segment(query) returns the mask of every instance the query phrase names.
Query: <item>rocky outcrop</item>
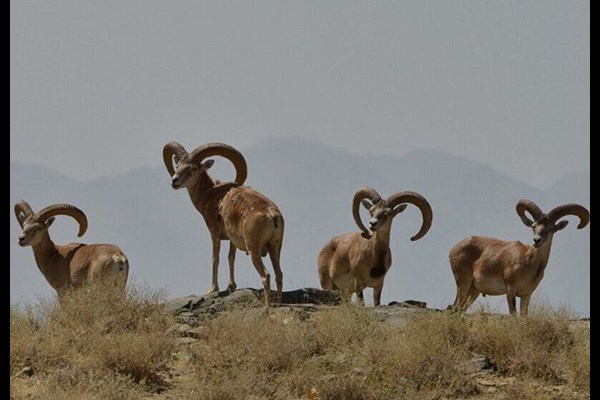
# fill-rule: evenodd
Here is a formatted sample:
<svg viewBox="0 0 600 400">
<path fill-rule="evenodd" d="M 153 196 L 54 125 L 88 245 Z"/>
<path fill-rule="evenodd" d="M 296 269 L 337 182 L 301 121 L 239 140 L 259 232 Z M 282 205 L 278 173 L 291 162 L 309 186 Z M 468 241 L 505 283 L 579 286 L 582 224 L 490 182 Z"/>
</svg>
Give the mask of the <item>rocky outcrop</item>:
<svg viewBox="0 0 600 400">
<path fill-rule="evenodd" d="M 238 307 L 242 307 L 251 309 L 255 308 L 260 309 L 264 308 L 262 289 L 242 288 L 230 293 L 226 291 L 199 296 L 193 295 L 171 299 L 165 306 L 166 311 L 177 316 L 180 322 L 192 326 L 196 326 L 204 319 L 213 317 L 219 313 Z M 342 301 L 341 295 L 337 292 L 312 288 L 303 288 L 295 290 L 283 292 L 282 304 L 273 304 L 273 308 L 282 310 L 294 308 L 305 311 L 316 311 L 318 306 L 332 306 L 339 305 Z"/>
<path fill-rule="evenodd" d="M 197 333 L 193 330 L 205 319 L 214 317 L 220 313 L 240 307 L 247 308 L 249 313 L 258 315 L 266 313 L 281 314 L 292 314 L 301 319 L 308 318 L 309 314 L 314 312 L 341 304 L 342 298 L 339 292 L 310 288 L 304 288 L 283 292 L 283 300 L 281 304 L 273 304 L 269 309 L 263 305 L 263 289 L 243 288 L 230 293 L 226 291 L 199 296 L 193 295 L 171 299 L 165 306 L 166 310 L 177 317 L 179 324 L 174 329 L 184 337 L 195 337 Z M 405 322 L 406 316 L 416 313 L 437 311 L 428 309 L 425 302 L 410 300 L 406 300 L 402 302 L 393 301 L 386 305 L 373 307 L 374 313 L 385 323 L 400 326 Z"/>
</svg>

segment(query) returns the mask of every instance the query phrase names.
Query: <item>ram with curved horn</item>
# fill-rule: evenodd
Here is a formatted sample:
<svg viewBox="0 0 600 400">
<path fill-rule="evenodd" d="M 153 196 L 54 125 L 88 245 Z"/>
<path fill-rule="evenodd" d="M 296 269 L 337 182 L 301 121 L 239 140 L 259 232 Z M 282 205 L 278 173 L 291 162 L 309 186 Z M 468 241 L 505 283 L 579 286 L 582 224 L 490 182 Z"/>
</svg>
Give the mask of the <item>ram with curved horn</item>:
<svg viewBox="0 0 600 400">
<path fill-rule="evenodd" d="M 521 199 L 516 206 L 516 212 L 524 224 L 532 229 L 533 237 L 531 246 L 518 241 L 507 241 L 485 236 L 475 236 L 467 237 L 452 248 L 448 254 L 457 289 L 455 301 L 449 308 L 463 311 L 468 309 L 480 294 L 487 295 L 506 295 L 510 314 L 516 313 L 516 297 L 520 297 L 520 314 L 527 314 L 531 296 L 543 277 L 548 262 L 554 234 L 567 226 L 568 221 L 559 219 L 568 216 L 579 217 L 578 229 L 582 229 L 589 223 L 590 215 L 589 211 L 581 205 L 572 203 L 557 206 L 546 214 L 531 200 Z"/>
<path fill-rule="evenodd" d="M 234 266 L 236 249 L 240 249 L 250 255 L 252 263 L 260 275 L 265 291 L 265 303 L 270 304 L 270 275 L 262 260 L 268 253 L 274 270 L 277 289 L 275 300 L 281 303 L 283 278 L 280 266 L 280 255 L 283 241 L 284 227 L 284 220 L 280 211 L 273 201 L 251 188 L 244 185 L 247 175 L 247 167 L 245 159 L 239 151 L 229 145 L 221 143 L 210 143 L 203 145 L 188 153 L 182 145 L 173 140 L 163 147 L 163 157 L 165 166 L 171 178 L 172 189 L 186 188 L 193 205 L 203 217 L 211 236 L 212 244 L 212 279 L 209 293 L 218 291 L 218 269 L 221 240 L 230 240 L 228 257 L 229 265 L 229 291 L 235 290 Z M 221 182 L 212 178 L 207 171 L 214 163 L 213 156 L 218 156 L 228 159 L 235 167 L 236 177 L 234 182 Z"/>
<path fill-rule="evenodd" d="M 15 215 L 22 229 L 22 233 L 18 236 L 19 246 L 32 246 L 35 260 L 40 270 L 50 285 L 57 291 L 60 297 L 68 289 L 80 286 L 103 277 L 113 277 L 125 288 L 129 270 L 129 263 L 128 259 L 120 248 L 111 244 L 94 244 L 72 243 L 61 245 L 54 244 L 49 235 L 49 228 L 54 221 L 56 216 L 63 215 L 71 217 L 79 224 L 78 238 L 87 231 L 88 223 L 86 216 L 83 211 L 76 207 L 68 204 L 56 204 L 48 206 L 35 213 L 27 202 L 20 199 L 14 206 Z"/>
<path fill-rule="evenodd" d="M 422 216 L 422 224 L 418 233 L 411 237 L 412 242 L 421 238 L 430 230 L 433 215 L 431 206 L 425 198 L 418 193 L 407 191 L 395 193 L 384 200 L 373 188 L 363 187 L 354 194 L 352 205 L 352 213 L 356 224 L 362 232 L 348 233 L 335 237 L 329 240 L 320 252 L 317 261 L 319 278 L 323 289 L 343 291 L 349 297 L 355 292 L 360 303 L 364 302 L 363 290 L 368 287 L 373 288 L 374 305 L 379 305 L 385 277 L 392 264 L 391 251 L 389 245 L 392 220 L 399 213 L 405 210 L 408 204 L 412 204 L 420 209 Z M 359 208 L 361 204 L 370 212 L 369 229 L 364 226 L 360 217 Z"/>
</svg>

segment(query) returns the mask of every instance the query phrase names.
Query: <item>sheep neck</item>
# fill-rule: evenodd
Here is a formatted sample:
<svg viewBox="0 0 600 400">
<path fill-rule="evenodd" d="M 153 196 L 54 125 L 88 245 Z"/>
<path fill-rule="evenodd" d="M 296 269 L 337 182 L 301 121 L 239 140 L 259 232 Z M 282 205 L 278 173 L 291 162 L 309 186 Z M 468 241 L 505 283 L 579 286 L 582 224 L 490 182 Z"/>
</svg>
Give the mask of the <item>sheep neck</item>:
<svg viewBox="0 0 600 400">
<path fill-rule="evenodd" d="M 215 183 L 211 177 L 205 172 L 202 172 L 195 185 L 192 185 L 187 188 L 192 202 L 201 213 L 206 207 L 210 200 L 211 196 L 206 195 L 211 189 L 215 187 Z"/>
<path fill-rule="evenodd" d="M 533 246 L 529 246 L 528 257 L 531 261 L 531 265 L 539 271 L 538 273 L 543 272 L 546 267 L 549 260 L 553 237 L 553 234 L 550 234 L 546 240 L 541 246 L 537 248 Z"/>
<path fill-rule="evenodd" d="M 56 246 L 50 237 L 47 231 L 43 233 L 43 237 L 37 245 L 32 245 L 35 260 L 38 267 L 50 285 L 55 289 L 62 288 L 65 284 L 67 274 L 65 274 L 63 263 L 57 262 L 61 257 L 61 256 Z"/>
<path fill-rule="evenodd" d="M 378 229 L 372 234 L 371 241 L 374 251 L 377 251 L 389 248 L 390 238 L 391 224 L 385 224 Z"/>
</svg>

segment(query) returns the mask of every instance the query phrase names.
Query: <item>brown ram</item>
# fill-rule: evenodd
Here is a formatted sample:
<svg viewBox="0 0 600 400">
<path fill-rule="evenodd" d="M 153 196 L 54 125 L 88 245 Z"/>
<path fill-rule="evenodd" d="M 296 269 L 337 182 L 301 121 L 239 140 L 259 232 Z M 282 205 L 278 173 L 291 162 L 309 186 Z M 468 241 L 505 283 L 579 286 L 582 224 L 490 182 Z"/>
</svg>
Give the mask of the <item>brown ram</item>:
<svg viewBox="0 0 600 400">
<path fill-rule="evenodd" d="M 523 223 L 533 231 L 533 245 L 527 245 L 517 241 L 506 241 L 490 237 L 474 236 L 466 238 L 454 246 L 448 253 L 457 288 L 457 293 L 452 309 L 467 310 L 479 295 L 507 295 L 508 307 L 511 314 L 516 313 L 516 297 L 520 297 L 520 314 L 527 314 L 531 296 L 543 277 L 550 253 L 554 234 L 567 226 L 568 221 L 557 221 L 568 215 L 577 216 L 580 221 L 577 228 L 582 229 L 588 224 L 590 216 L 589 211 L 579 204 L 565 204 L 556 207 L 546 214 L 532 201 L 522 198 L 516 205 L 516 211 Z M 532 219 L 527 216 L 526 211 L 530 214 Z"/>
<path fill-rule="evenodd" d="M 220 246 L 221 240 L 230 240 L 230 246 L 228 255 L 230 274 L 228 290 L 233 291 L 236 287 L 234 276 L 235 249 L 239 249 L 250 255 L 253 264 L 260 275 L 264 287 L 265 301 L 268 305 L 270 301 L 270 275 L 261 258 L 269 254 L 274 271 L 277 289 L 276 301 L 281 302 L 283 278 L 280 266 L 280 254 L 282 246 L 284 230 L 284 219 L 278 207 L 268 198 L 251 188 L 243 185 L 247 175 L 247 165 L 241 153 L 231 146 L 220 143 L 209 143 L 201 146 L 189 153 L 177 141 L 171 141 L 163 147 L 163 160 L 170 176 L 173 189 L 186 188 L 193 204 L 203 217 L 210 233 L 212 241 L 212 282 L 208 293 L 218 291 L 218 270 Z M 212 156 L 221 156 L 231 161 L 236 169 L 236 177 L 234 182 L 222 182 L 212 179 L 207 171 L 215 161 L 207 158 Z"/>
<path fill-rule="evenodd" d="M 101 277 L 114 276 L 124 288 L 128 277 L 129 267 L 128 259 L 119 247 L 111 244 L 94 244 L 72 243 L 61 245 L 54 244 L 50 237 L 48 229 L 54 221 L 56 215 L 65 215 L 74 218 L 79 224 L 79 238 L 86 232 L 88 224 L 85 214 L 78 208 L 68 204 L 57 204 L 48 206 L 35 214 L 29 204 L 23 200 L 19 200 L 14 207 L 15 215 L 22 229 L 22 233 L 18 236 L 19 246 L 32 246 L 36 262 L 40 270 L 50 285 L 57 291 L 60 296 L 68 289 L 80 286 Z"/>
<path fill-rule="evenodd" d="M 354 220 L 362 232 L 344 234 L 330 239 L 320 252 L 318 258 L 318 272 L 321 285 L 324 289 L 341 291 L 348 295 L 356 293 L 360 302 L 364 302 L 363 291 L 366 287 L 374 288 L 374 305 L 379 305 L 385 276 L 392 264 L 391 251 L 389 245 L 392 220 L 399 213 L 405 210 L 408 203 L 415 205 L 420 209 L 423 219 L 419 232 L 411 238 L 412 242 L 426 235 L 432 224 L 432 210 L 430 205 L 424 197 L 417 193 L 408 191 L 395 193 L 384 200 L 373 188 L 365 187 L 357 191 L 353 198 L 352 209 Z M 369 222 L 370 232 L 363 224 L 360 218 L 359 209 L 360 203 L 369 210 L 371 218 Z"/>
</svg>

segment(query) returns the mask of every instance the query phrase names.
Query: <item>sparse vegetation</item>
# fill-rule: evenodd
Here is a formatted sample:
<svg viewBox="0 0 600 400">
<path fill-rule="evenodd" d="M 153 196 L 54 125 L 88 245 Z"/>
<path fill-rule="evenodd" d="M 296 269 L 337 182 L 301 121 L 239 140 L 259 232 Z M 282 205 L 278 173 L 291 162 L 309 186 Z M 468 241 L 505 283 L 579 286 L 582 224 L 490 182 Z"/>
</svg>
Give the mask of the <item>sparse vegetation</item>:
<svg viewBox="0 0 600 400">
<path fill-rule="evenodd" d="M 11 306 L 10 357 L 11 394 L 17 399 L 245 399 L 492 399 L 589 399 L 590 371 L 590 328 L 572 322 L 568 312 L 534 305 L 528 318 L 478 312 L 468 315 L 449 312 L 418 312 L 401 327 L 383 324 L 369 308 L 346 304 L 312 313 L 278 312 L 274 309 L 244 307 L 224 312 L 202 323 L 194 338 L 183 343 L 172 328 L 176 321 L 163 311 L 164 295 L 131 286 L 124 297 L 106 285 L 90 285 L 61 299 L 61 304 L 47 301 L 32 307 Z M 491 366 L 486 372 L 471 367 L 473 359 L 486 358 Z"/>
<path fill-rule="evenodd" d="M 40 384 L 26 390 L 35 389 L 34 398 L 76 398 L 83 393 L 90 398 L 137 398 L 136 394 L 147 392 L 159 392 L 167 387 L 166 378 L 170 362 L 176 349 L 176 338 L 168 329 L 175 321 L 163 311 L 164 296 L 146 289 L 132 288 L 124 295 L 121 287 L 109 280 L 91 284 L 63 296 L 60 302 L 42 301 L 34 307 L 10 306 L 10 365 L 11 381 L 32 374 Z M 15 398 L 20 398 L 16 391 Z"/>
</svg>

